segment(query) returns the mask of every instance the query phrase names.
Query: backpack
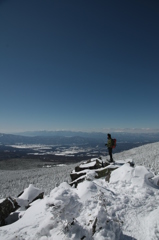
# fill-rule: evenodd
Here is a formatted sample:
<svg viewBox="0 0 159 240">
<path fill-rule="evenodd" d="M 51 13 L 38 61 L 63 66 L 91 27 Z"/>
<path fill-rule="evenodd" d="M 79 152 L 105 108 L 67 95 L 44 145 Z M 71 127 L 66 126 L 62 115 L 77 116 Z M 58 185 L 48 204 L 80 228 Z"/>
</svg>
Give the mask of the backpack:
<svg viewBox="0 0 159 240">
<path fill-rule="evenodd" d="M 115 148 L 116 146 L 116 139 L 112 139 L 112 148 Z"/>
</svg>

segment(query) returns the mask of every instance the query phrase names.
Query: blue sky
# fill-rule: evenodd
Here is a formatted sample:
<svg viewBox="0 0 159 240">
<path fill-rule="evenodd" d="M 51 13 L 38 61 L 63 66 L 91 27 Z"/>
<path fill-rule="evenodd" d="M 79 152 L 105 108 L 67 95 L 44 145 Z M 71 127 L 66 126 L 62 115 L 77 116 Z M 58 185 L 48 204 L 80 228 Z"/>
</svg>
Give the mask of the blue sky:
<svg viewBox="0 0 159 240">
<path fill-rule="evenodd" d="M 70 130 L 97 131 L 106 128 L 159 128 L 159 33 L 158 29 L 159 19 L 158 11 L 159 7 L 159 1 L 144 1 L 136 0 L 132 1 L 122 0 L 104 1 L 86 0 L 45 0 L 29 0 L 25 1 L 19 0 L 1 0 L 0 5 L 0 90 L 0 132 L 10 132 L 30 130 L 59 130 L 63 129 Z"/>
</svg>

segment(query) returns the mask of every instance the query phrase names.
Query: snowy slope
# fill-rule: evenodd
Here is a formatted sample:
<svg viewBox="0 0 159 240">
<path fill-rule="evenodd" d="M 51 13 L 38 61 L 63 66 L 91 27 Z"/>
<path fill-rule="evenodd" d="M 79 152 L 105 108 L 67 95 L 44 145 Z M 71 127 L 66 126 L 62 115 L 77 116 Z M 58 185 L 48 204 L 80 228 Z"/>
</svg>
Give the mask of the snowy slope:
<svg viewBox="0 0 159 240">
<path fill-rule="evenodd" d="M 159 142 L 155 142 L 157 143 L 143 145 L 143 146 L 135 148 L 119 153 L 114 154 L 114 159 L 123 159 L 121 160 L 129 159 L 129 158 L 133 160 L 136 164 L 140 165 L 144 165 L 145 166 L 155 173 L 155 174 L 159 174 Z"/>
<path fill-rule="evenodd" d="M 131 158 L 139 163 L 145 161 L 146 164 L 150 158 L 150 164 L 155 161 L 157 166 L 159 150 L 159 143 L 155 143 L 114 155 L 117 164 L 125 159 L 125 164 L 121 165 L 118 169 L 113 171 L 109 183 L 103 178 L 90 181 L 86 180 L 78 185 L 77 189 L 71 187 L 65 182 L 61 183 L 60 186 L 54 188 L 49 195 L 42 200 L 38 200 L 32 204 L 30 208 L 25 211 L 20 211 L 21 218 L 14 223 L 0 228 L 0 239 L 3 240 L 31 240 L 38 239 L 43 240 L 47 239 L 51 240 L 54 239 L 58 240 L 65 239 L 75 239 L 122 240 L 128 240 L 132 239 L 143 240 L 159 240 L 159 185 L 158 187 L 159 178 L 143 166 L 136 164 L 134 168 L 128 164 L 126 159 Z"/>
<path fill-rule="evenodd" d="M 4 198 L 10 196 L 15 197 L 31 184 L 41 189 L 46 193 L 44 194 L 49 194 L 52 189 L 61 183 L 65 181 L 71 182 L 70 181 L 70 173 L 74 168 L 77 164 L 73 164 L 69 165 L 64 165 L 55 167 L 47 168 L 39 168 L 23 170 L 0 170 L 0 198 Z"/>
</svg>

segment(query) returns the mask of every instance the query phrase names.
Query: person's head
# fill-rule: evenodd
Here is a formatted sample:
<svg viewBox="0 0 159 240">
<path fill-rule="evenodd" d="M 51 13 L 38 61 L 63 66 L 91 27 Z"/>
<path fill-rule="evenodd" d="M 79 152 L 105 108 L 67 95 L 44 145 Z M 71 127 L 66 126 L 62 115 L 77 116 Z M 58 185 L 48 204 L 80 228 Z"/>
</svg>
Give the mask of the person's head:
<svg viewBox="0 0 159 240">
<path fill-rule="evenodd" d="M 111 134 L 108 133 L 107 136 L 109 140 L 111 138 Z"/>
</svg>

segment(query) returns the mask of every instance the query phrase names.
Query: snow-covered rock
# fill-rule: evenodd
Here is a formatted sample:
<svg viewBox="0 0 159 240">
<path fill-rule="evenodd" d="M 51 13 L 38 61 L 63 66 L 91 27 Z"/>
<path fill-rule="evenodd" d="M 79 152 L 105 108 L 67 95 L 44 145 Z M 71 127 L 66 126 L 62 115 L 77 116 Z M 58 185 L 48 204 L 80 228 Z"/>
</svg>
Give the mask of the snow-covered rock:
<svg viewBox="0 0 159 240">
<path fill-rule="evenodd" d="M 125 153 L 118 154 L 120 161 L 114 153 L 115 163 L 119 167 L 111 173 L 109 182 L 105 182 L 105 177 L 99 179 L 95 178 L 95 171 L 86 173 L 85 181 L 78 184 L 76 188 L 71 187 L 68 183 L 64 182 L 52 190 L 49 195 L 45 196 L 44 199 L 33 202 L 30 207 L 22 214 L 20 219 L 14 223 L 0 228 L 0 240 L 23 240 L 50 240 L 54 239 L 59 240 L 64 239 L 77 240 L 81 239 L 94 240 L 124 240 L 128 239 L 141 240 L 159 240 L 159 204 L 159 185 L 158 187 L 159 176 L 155 175 L 152 167 L 148 167 L 147 164 L 143 165 L 137 161 L 137 153 L 141 152 L 143 158 L 149 159 L 146 154 L 147 149 L 153 149 L 155 153 L 155 158 L 152 153 L 148 152 L 151 166 L 154 161 L 157 167 L 157 156 L 159 149 L 159 142 L 149 146 L 129 151 L 129 156 Z M 138 163 L 133 167 L 128 163 L 128 159 Z M 146 159 L 144 163 L 148 163 Z M 141 156 L 139 153 L 139 159 Z"/>
<path fill-rule="evenodd" d="M 26 206 L 30 203 L 37 199 L 38 198 L 43 198 L 44 192 L 41 190 L 33 186 L 33 184 L 30 184 L 28 188 L 26 188 L 22 194 L 17 198 L 16 199 L 17 203 L 18 201 L 19 206 L 23 206 L 23 204 Z"/>
</svg>

